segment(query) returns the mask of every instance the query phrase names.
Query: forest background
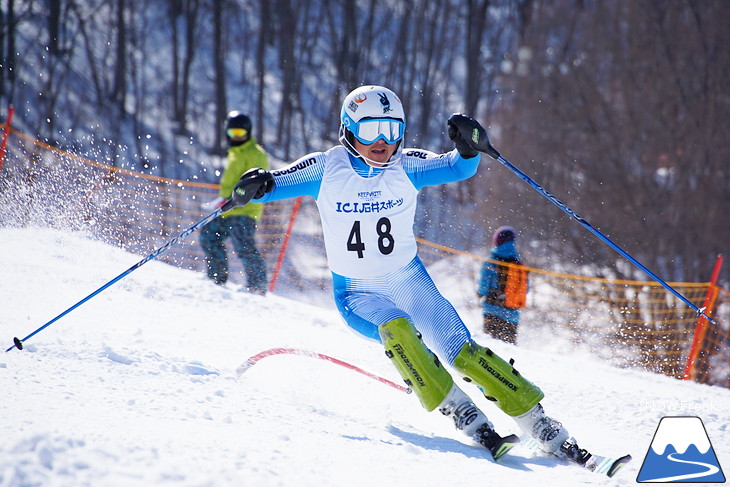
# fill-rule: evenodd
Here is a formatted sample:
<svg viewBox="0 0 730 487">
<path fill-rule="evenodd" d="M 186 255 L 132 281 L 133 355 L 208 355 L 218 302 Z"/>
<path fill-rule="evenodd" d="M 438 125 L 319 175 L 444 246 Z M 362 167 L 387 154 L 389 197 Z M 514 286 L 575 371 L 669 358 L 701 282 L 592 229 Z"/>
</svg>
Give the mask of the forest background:
<svg viewBox="0 0 730 487">
<path fill-rule="evenodd" d="M 716 255 L 727 252 L 730 239 L 730 80 L 730 3 L 723 0 L 224 0 L 21 0 L 3 0 L 0 21 L 0 112 L 15 106 L 14 127 L 53 145 L 100 162 L 165 177 L 216 183 L 225 150 L 223 123 L 228 110 L 238 109 L 252 115 L 255 137 L 270 153 L 274 168 L 336 143 L 341 99 L 360 84 L 383 84 L 401 95 L 408 118 L 406 145 L 441 152 L 454 148 L 445 133 L 446 120 L 453 111 L 474 115 L 486 126 L 494 145 L 506 158 L 667 281 L 707 281 Z M 420 237 L 465 250 L 486 245 L 495 227 L 508 223 L 520 229 L 529 265 L 560 270 L 586 265 L 596 277 L 647 278 L 498 163 L 485 160 L 477 176 L 463 183 L 428 188 L 421 192 L 417 231 Z"/>
</svg>

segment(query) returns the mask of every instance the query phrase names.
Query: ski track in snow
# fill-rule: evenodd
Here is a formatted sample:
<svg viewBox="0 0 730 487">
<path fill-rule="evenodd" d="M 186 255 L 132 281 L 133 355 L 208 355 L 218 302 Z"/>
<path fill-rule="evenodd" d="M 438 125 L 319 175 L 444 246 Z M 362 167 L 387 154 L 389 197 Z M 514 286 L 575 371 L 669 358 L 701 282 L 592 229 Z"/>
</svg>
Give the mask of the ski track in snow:
<svg viewBox="0 0 730 487">
<path fill-rule="evenodd" d="M 422 411 L 416 398 L 347 369 L 305 356 L 284 355 L 265 358 L 240 377 L 234 372 L 247 358 L 271 347 L 291 347 L 327 354 L 399 383 L 398 377 L 378 345 L 358 338 L 343 324 L 333 305 L 320 307 L 274 295 L 259 297 L 211 284 L 202 275 L 151 261 L 29 340 L 24 351 L 13 350 L 0 356 L 0 418 L 0 486 L 365 486 L 396 483 L 407 486 L 504 485 L 618 486 L 633 485 L 661 416 L 701 416 L 721 465 L 730 465 L 730 391 L 677 380 L 636 370 L 618 369 L 584 355 L 550 353 L 534 348 L 514 347 L 483 336 L 477 323 L 468 323 L 477 339 L 507 359 L 514 356 L 517 369 L 547 392 L 543 403 L 548 413 L 561 420 L 584 447 L 598 454 L 619 456 L 630 452 L 635 459 L 611 480 L 518 447 L 496 465 L 486 451 L 456 431 L 446 418 Z M 0 339 L 5 350 L 16 335 L 22 338 L 141 259 L 82 235 L 55 230 L 0 228 Z M 513 422 L 465 383 L 464 388 L 503 433 L 520 433 Z"/>
</svg>

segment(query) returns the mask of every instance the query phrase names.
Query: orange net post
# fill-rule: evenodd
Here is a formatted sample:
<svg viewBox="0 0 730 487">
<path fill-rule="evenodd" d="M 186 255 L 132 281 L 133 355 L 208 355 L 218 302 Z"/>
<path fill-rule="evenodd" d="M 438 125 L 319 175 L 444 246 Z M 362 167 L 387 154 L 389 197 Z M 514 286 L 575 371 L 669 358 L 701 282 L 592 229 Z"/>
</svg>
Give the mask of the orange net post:
<svg viewBox="0 0 730 487">
<path fill-rule="evenodd" d="M 12 124 L 12 122 L 14 111 L 14 107 L 10 104 L 8 111 L 7 121 L 4 125 L 4 130 L 2 140 L 0 143 L 0 171 L 2 170 L 7 144 L 7 142 Z"/>
<path fill-rule="evenodd" d="M 286 232 L 281 247 L 272 278 L 270 283 L 269 292 L 274 292 L 278 278 L 291 235 L 293 226 L 296 220 L 297 215 L 302 202 L 302 196 L 296 198 L 295 202 Z"/>
<path fill-rule="evenodd" d="M 699 316 L 696 327 L 692 344 L 689 353 L 683 376 L 684 380 L 693 380 L 695 375 L 695 365 L 703 344 L 709 321 L 703 316 Z M 718 254 L 713 270 L 709 287 L 703 304 L 703 308 L 708 316 L 712 314 L 712 310 L 717 296 L 717 283 L 722 265 L 723 261 L 723 257 Z"/>
<path fill-rule="evenodd" d="M 707 328 L 701 349 L 695 365 L 694 380 L 700 383 L 730 388 L 730 323 L 728 318 L 730 307 L 730 291 L 722 288 L 716 288 L 716 296 L 714 317 L 720 317 L 718 326 L 712 326 Z"/>
</svg>

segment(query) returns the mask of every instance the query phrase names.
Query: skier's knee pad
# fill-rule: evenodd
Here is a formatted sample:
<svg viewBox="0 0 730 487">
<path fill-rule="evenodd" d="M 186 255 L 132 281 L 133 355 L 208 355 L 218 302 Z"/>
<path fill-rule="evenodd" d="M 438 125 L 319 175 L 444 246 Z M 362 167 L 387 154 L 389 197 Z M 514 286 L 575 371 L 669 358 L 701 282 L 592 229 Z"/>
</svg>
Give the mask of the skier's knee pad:
<svg viewBox="0 0 730 487">
<path fill-rule="evenodd" d="M 472 341 L 464 345 L 454 361 L 454 368 L 463 375 L 465 381 L 476 383 L 480 387 L 486 398 L 495 402 L 498 407 L 510 416 L 518 416 L 526 413 L 536 406 L 544 396 L 543 392 L 535 385 L 521 375 L 512 365 L 512 361 L 508 363 L 488 349 Z"/>
<path fill-rule="evenodd" d="M 453 379 L 448 371 L 444 369 L 438 358 L 425 345 L 420 338 L 419 334 L 411 322 L 405 318 L 397 318 L 379 326 L 379 334 L 388 356 L 407 385 L 415 392 L 424 408 L 428 411 L 434 410 L 444 399 L 454 384 Z"/>
</svg>

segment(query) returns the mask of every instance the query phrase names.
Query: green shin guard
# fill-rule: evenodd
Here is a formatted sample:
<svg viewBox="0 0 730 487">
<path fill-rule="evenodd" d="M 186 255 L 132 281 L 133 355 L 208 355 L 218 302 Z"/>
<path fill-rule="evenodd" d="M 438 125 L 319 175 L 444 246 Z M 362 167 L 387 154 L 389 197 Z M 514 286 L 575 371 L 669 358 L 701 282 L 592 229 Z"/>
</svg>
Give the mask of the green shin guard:
<svg viewBox="0 0 730 487">
<path fill-rule="evenodd" d="M 434 410 L 444 399 L 453 386 L 454 382 L 450 374 L 441 364 L 436 356 L 426 347 L 412 323 L 403 317 L 379 325 L 379 333 L 387 355 L 393 363 L 401 376 L 409 387 L 415 392 L 424 408 L 428 411 Z"/>
<path fill-rule="evenodd" d="M 507 414 L 514 417 L 524 414 L 533 408 L 544 396 L 543 392 L 535 385 L 523 377 L 512 365 L 495 354 L 489 349 L 470 341 L 464 345 L 454 361 L 454 368 L 464 376 L 464 380 L 478 384 L 487 399 L 494 401 L 499 408 Z"/>
</svg>

